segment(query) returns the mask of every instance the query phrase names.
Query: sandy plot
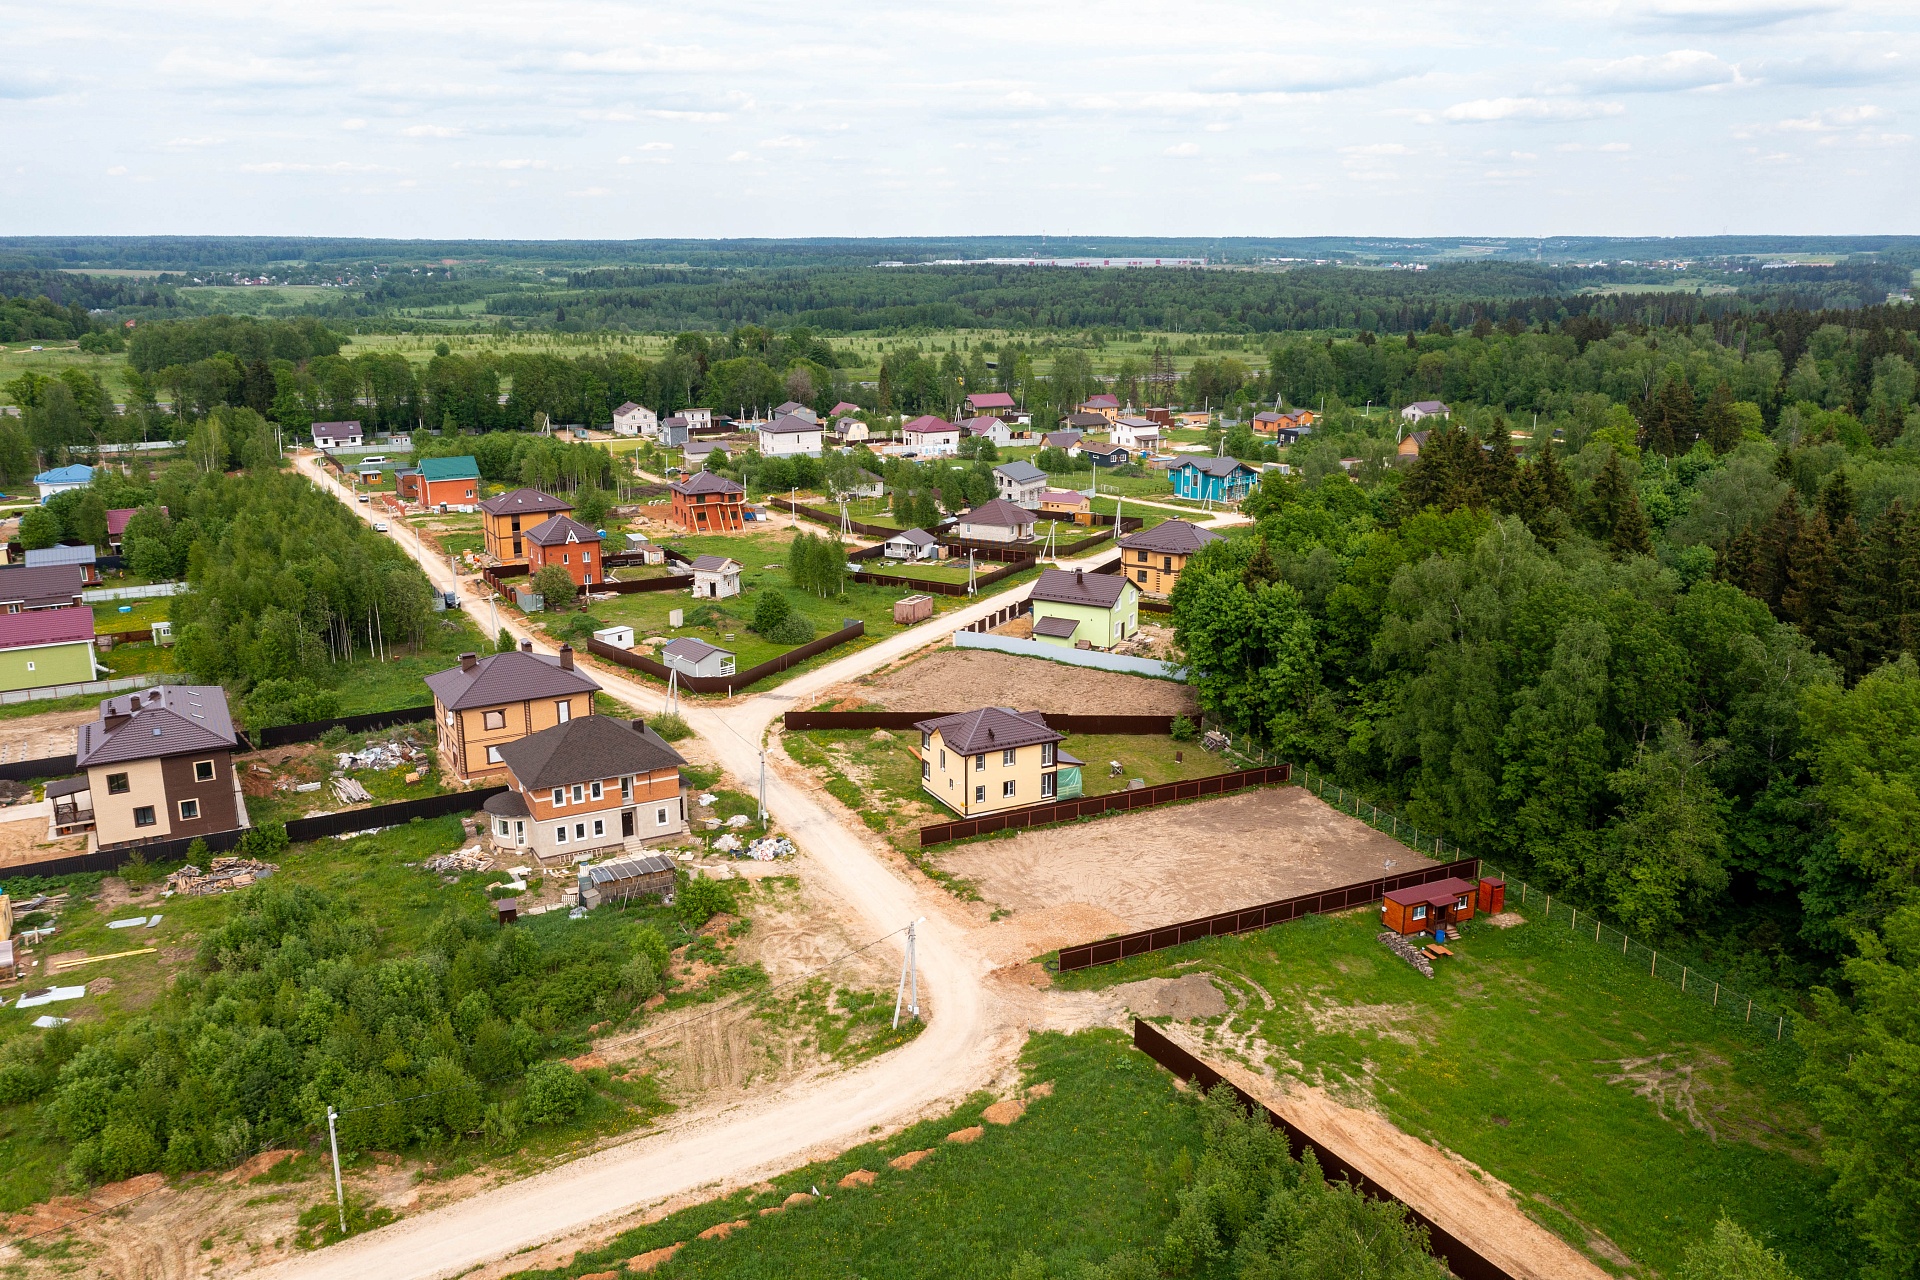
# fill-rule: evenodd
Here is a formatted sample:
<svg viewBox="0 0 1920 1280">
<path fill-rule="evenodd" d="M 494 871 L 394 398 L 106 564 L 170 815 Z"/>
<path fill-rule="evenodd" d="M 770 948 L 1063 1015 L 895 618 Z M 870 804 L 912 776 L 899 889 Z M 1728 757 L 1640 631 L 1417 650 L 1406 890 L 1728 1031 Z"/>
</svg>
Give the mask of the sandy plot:
<svg viewBox="0 0 1920 1280">
<path fill-rule="evenodd" d="M 76 726 L 96 719 L 98 714 L 93 708 L 28 716 L 0 721 L 0 763 L 74 754 Z"/>
<path fill-rule="evenodd" d="M 1435 864 L 1296 787 L 1279 787 L 1061 827 L 1024 832 L 1012 840 L 971 843 L 939 856 L 940 867 L 974 881 L 988 900 L 1022 915 L 1080 903 L 1109 914 L 1134 931 Z"/>
<path fill-rule="evenodd" d="M 989 651 L 944 648 L 872 678 L 833 690 L 832 694 L 853 699 L 848 708 L 870 701 L 895 710 L 963 710 L 985 705 L 1011 705 L 1020 709 L 1065 714 L 1194 714 L 1195 703 L 1190 689 L 1174 682 L 1066 666 L 1062 664 Z"/>
</svg>

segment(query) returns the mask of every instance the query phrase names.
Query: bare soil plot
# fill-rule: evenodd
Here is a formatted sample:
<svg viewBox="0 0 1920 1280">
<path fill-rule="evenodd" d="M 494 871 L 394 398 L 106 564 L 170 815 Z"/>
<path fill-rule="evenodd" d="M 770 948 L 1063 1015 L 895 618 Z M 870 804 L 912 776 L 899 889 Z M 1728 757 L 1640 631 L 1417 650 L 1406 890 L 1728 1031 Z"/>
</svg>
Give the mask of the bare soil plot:
<svg viewBox="0 0 1920 1280">
<path fill-rule="evenodd" d="M 1192 692 L 1184 685 L 1168 681 L 1074 667 L 998 652 L 944 648 L 891 669 L 830 691 L 830 695 L 851 709 L 865 703 L 877 703 L 888 709 L 956 711 L 996 704 L 1061 714 L 1193 715 L 1196 705 Z"/>
<path fill-rule="evenodd" d="M 89 709 L 51 712 L 0 721 L 0 763 L 67 755 L 75 753 L 76 726 L 97 719 L 97 710 Z"/>
<path fill-rule="evenodd" d="M 1012 839 L 976 841 L 937 855 L 941 869 L 972 881 L 986 900 L 1016 913 L 1053 911 L 1068 906 L 1093 907 L 1119 921 L 1127 931 L 1173 923 L 1434 864 L 1386 836 L 1328 806 L 1301 787 L 1280 787 L 1023 833 Z M 1061 937 L 1055 945 L 1085 940 Z"/>
</svg>

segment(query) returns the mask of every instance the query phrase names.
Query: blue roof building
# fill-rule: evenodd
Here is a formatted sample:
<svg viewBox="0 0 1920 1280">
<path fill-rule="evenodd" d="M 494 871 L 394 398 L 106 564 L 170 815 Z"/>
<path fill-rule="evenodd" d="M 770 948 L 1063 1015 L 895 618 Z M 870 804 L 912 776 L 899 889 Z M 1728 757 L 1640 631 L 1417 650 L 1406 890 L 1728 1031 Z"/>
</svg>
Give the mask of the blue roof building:
<svg viewBox="0 0 1920 1280">
<path fill-rule="evenodd" d="M 47 470 L 35 476 L 34 483 L 39 487 L 40 501 L 44 505 L 49 498 L 59 493 L 88 487 L 93 475 L 93 468 L 85 465 L 75 464 Z"/>
<path fill-rule="evenodd" d="M 1176 495 L 1190 500 L 1237 502 L 1244 499 L 1258 480 L 1258 474 L 1254 469 L 1234 458 L 1199 458 L 1186 460 L 1172 470 L 1171 477 Z"/>
</svg>

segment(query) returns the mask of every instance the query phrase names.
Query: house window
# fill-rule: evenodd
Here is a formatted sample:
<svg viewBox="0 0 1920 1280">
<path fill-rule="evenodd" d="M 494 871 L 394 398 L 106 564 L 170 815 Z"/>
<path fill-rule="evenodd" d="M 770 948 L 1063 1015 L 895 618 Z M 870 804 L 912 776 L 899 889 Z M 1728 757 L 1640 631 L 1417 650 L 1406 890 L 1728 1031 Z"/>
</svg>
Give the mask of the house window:
<svg viewBox="0 0 1920 1280">
<path fill-rule="evenodd" d="M 590 797 L 594 800 L 599 800 L 603 798 L 603 784 L 599 781 L 595 781 L 590 784 Z"/>
<path fill-rule="evenodd" d="M 563 553 L 562 560 L 564 564 L 570 564 L 570 554 L 566 553 Z"/>
<path fill-rule="evenodd" d="M 923 759 L 922 764 L 922 775 L 924 781 L 930 778 L 931 768 L 930 763 Z"/>
<path fill-rule="evenodd" d="M 1011 766 L 1015 763 L 1016 753 L 1016 749 L 1004 749 L 1002 755 L 1002 760 L 1003 766 Z"/>
<path fill-rule="evenodd" d="M 1008 780 L 1003 783 L 1003 798 L 1012 798 L 1016 792 L 1016 782 L 1013 780 Z"/>
<path fill-rule="evenodd" d="M 1047 772 L 1042 774 L 1041 783 L 1041 790 L 1042 798 L 1052 798 L 1056 793 L 1056 786 L 1057 774 L 1053 772 Z"/>
<path fill-rule="evenodd" d="M 591 564 L 591 552 L 583 549 L 582 558 L 582 565 Z"/>
<path fill-rule="evenodd" d="M 923 750 L 930 749 L 931 743 L 931 736 L 930 731 L 922 731 L 922 740 L 921 745 Z"/>
<path fill-rule="evenodd" d="M 593 832 L 596 837 L 604 836 L 605 832 L 605 827 L 604 820 L 600 819 L 596 819 L 593 823 Z"/>
<path fill-rule="evenodd" d="M 1055 743 L 1043 743 L 1041 749 L 1043 766 L 1052 766 L 1055 762 Z"/>
<path fill-rule="evenodd" d="M 586 839 L 586 824 L 583 822 L 574 824 L 574 834 L 576 839 L 581 840 Z"/>
<path fill-rule="evenodd" d="M 974 757 L 974 765 L 975 771 L 985 771 L 985 754 L 981 753 Z"/>
<path fill-rule="evenodd" d="M 157 825 L 155 806 L 137 806 L 133 811 L 134 826 L 139 827 L 149 827 Z"/>
<path fill-rule="evenodd" d="M 211 760 L 194 762 L 194 776 L 196 782 L 212 782 L 215 778 L 215 762 Z"/>
<path fill-rule="evenodd" d="M 634 780 L 632 776 L 624 776 L 620 779 L 621 787 L 621 797 L 622 801 L 631 800 L 633 793 L 633 786 Z"/>
<path fill-rule="evenodd" d="M 127 794 L 130 790 L 129 773 L 122 772 L 108 774 L 106 778 L 108 794 Z"/>
<path fill-rule="evenodd" d="M 977 803 L 984 803 L 986 796 L 986 789 L 984 785 L 977 785 L 974 790 L 974 798 Z"/>
<path fill-rule="evenodd" d="M 659 807 L 656 811 L 656 826 L 665 826 L 668 822 L 668 809 L 664 807 Z"/>
<path fill-rule="evenodd" d="M 195 799 L 187 799 L 178 802 L 179 815 L 182 821 L 196 820 L 200 815 L 199 801 Z"/>
<path fill-rule="evenodd" d="M 1172 556 L 1163 556 L 1163 571 L 1168 572 L 1172 572 L 1174 567 Z"/>
<path fill-rule="evenodd" d="M 1149 553 L 1145 550 L 1138 550 L 1136 553 L 1137 560 L 1141 563 L 1147 563 L 1149 558 Z"/>
<path fill-rule="evenodd" d="M 566 803 L 566 793 L 565 788 L 557 787 L 552 790 L 552 804 L 557 807 L 563 807 Z"/>
<path fill-rule="evenodd" d="M 1428 911 L 1427 906 L 1422 905 L 1415 906 L 1411 917 L 1416 920 L 1421 920 L 1426 918 Z"/>
<path fill-rule="evenodd" d="M 571 710 L 570 699 L 556 700 L 556 712 L 559 723 L 568 723 L 571 718 Z"/>
<path fill-rule="evenodd" d="M 556 844 L 563 845 L 568 844 L 568 829 L 565 823 L 557 825 L 555 829 L 555 838 Z"/>
<path fill-rule="evenodd" d="M 504 710 L 488 710 L 483 713 L 483 727 L 487 730 L 497 730 L 504 729 L 506 719 Z"/>
<path fill-rule="evenodd" d="M 939 760 L 940 766 L 943 771 L 946 769 L 946 754 L 943 748 L 939 753 Z"/>
<path fill-rule="evenodd" d="M 503 818 L 496 821 L 496 834 L 502 838 L 508 838 L 510 835 L 510 828 L 508 820 Z"/>
<path fill-rule="evenodd" d="M 34 672 L 36 669 L 36 663 L 30 659 L 26 664 L 28 672 Z"/>
<path fill-rule="evenodd" d="M 1136 571 L 1136 575 L 1137 581 L 1143 584 L 1148 581 L 1148 574 L 1146 569 L 1141 569 Z"/>
<path fill-rule="evenodd" d="M 584 801 L 584 787 L 580 784 L 574 784 L 572 788 L 572 801 L 575 803 L 580 803 Z"/>
</svg>

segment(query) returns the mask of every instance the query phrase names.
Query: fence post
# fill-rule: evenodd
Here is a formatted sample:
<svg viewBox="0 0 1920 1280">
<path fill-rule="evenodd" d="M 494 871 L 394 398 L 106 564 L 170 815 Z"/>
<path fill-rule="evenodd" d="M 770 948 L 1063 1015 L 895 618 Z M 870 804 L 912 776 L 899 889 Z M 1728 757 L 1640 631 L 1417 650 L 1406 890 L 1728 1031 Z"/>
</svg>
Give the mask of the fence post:
<svg viewBox="0 0 1920 1280">
<path fill-rule="evenodd" d="M 1657 950 L 1652 953 L 1652 962 L 1650 968 L 1650 974 L 1657 976 Z"/>
<path fill-rule="evenodd" d="M 1753 1000 L 1749 999 L 1747 1006 L 1746 1018 L 1745 1020 L 1749 1025 L 1751 1021 L 1752 1006 Z"/>
<path fill-rule="evenodd" d="M 1779 1021 L 1777 1028 L 1776 1038 L 1777 1042 L 1783 1037 L 1784 1017 L 1782 1016 Z"/>
<path fill-rule="evenodd" d="M 1683 964 L 1682 984 L 1681 988 L 1683 992 L 1686 990 L 1687 976 L 1687 967 Z"/>
<path fill-rule="evenodd" d="M 1717 1009 L 1718 996 L 1720 992 L 1720 984 L 1716 981 L 1714 985 L 1713 1003 L 1713 1007 Z"/>
</svg>

